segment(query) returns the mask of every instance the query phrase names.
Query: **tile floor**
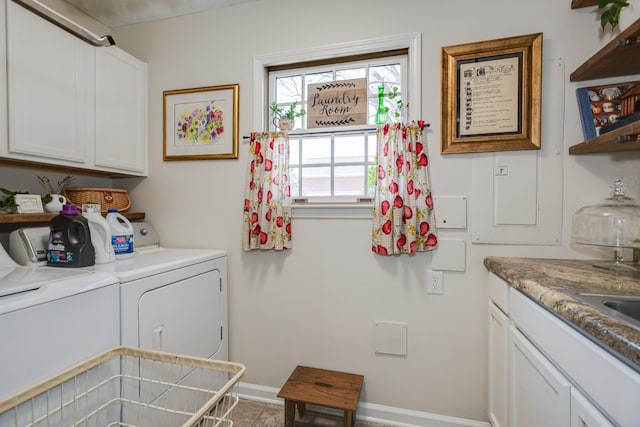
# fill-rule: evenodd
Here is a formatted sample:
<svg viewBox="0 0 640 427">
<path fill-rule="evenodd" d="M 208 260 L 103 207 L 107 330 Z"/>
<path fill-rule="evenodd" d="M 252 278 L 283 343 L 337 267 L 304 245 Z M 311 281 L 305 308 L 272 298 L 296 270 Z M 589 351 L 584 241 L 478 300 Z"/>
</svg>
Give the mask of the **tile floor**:
<svg viewBox="0 0 640 427">
<path fill-rule="evenodd" d="M 281 405 L 265 403 L 241 399 L 232 413 L 233 427 L 284 427 L 284 407 Z M 318 413 L 307 410 L 303 418 L 300 418 L 296 410 L 296 418 L 295 427 L 339 427 L 345 425 L 342 417 Z M 365 422 L 357 420 L 354 427 L 392 427 L 392 424 L 384 424 Z"/>
</svg>

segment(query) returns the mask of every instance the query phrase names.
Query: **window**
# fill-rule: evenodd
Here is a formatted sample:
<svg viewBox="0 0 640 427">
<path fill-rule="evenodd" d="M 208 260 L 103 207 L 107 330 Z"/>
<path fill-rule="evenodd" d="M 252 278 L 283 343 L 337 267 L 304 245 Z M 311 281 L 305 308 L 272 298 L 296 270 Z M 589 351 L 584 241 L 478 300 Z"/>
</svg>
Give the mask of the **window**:
<svg viewBox="0 0 640 427">
<path fill-rule="evenodd" d="M 332 64 L 337 68 L 345 65 L 335 59 L 372 54 L 374 60 L 381 57 L 375 53 L 403 50 L 406 66 L 403 70 L 402 100 L 410 106 L 406 120 L 422 119 L 421 106 L 421 51 L 421 33 L 409 33 L 343 43 L 255 55 L 253 59 L 253 72 L 254 80 L 252 102 L 253 129 L 257 130 L 273 128 L 269 107 L 276 94 L 275 86 L 269 84 L 269 73 L 315 67 L 325 64 Z M 294 217 L 307 218 L 371 218 L 371 203 L 294 203 L 293 212 Z M 371 125 L 366 129 L 353 129 L 349 132 L 344 131 L 332 135 L 315 133 L 299 127 L 297 131 L 290 133 L 291 141 L 305 137 L 345 137 L 359 134 L 364 138 L 366 133 L 366 147 L 375 147 L 375 135 L 375 126 Z M 309 202 L 335 202 L 339 200 L 334 197 L 309 196 Z M 340 196 L 343 202 L 357 200 L 352 196 Z M 293 101 L 282 98 L 278 102 L 285 104 Z M 363 61 L 368 58 L 361 57 L 354 62 Z M 302 197 L 298 191 L 296 198 Z M 375 159 L 375 148 L 372 153 Z M 297 73 L 289 72 L 290 76 Z M 286 76 L 286 71 L 280 76 Z M 303 125 L 301 120 L 298 125 Z"/>
<path fill-rule="evenodd" d="M 373 196 L 374 175 L 376 156 L 376 136 L 375 121 L 378 104 L 378 86 L 383 85 L 386 93 L 396 88 L 401 99 L 407 87 L 407 50 L 364 55 L 354 57 L 335 59 L 330 63 L 326 61 L 300 65 L 280 66 L 269 70 L 269 105 L 274 102 L 286 108 L 294 102 L 306 109 L 307 85 L 327 82 L 360 78 L 367 78 L 367 124 L 333 129 L 306 129 L 306 117 L 296 118 L 296 128 L 289 133 L 291 148 L 289 165 L 292 196 L 294 200 L 310 202 L 354 202 Z M 392 101 L 385 97 L 385 104 L 392 112 L 394 108 Z M 401 109 L 402 119 L 406 119 L 406 109 Z"/>
</svg>

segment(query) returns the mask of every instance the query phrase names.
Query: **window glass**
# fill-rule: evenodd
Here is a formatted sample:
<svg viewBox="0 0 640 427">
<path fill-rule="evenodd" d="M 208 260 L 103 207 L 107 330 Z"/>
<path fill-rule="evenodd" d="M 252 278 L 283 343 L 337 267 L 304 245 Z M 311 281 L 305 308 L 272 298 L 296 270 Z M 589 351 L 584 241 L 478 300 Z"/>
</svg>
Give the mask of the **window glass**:
<svg viewBox="0 0 640 427">
<path fill-rule="evenodd" d="M 344 70 L 340 70 L 336 72 L 336 80 L 346 80 L 360 78 L 366 78 L 366 72 L 367 70 L 365 66 L 361 68 L 349 69 Z"/>
<path fill-rule="evenodd" d="M 358 162 L 363 163 L 365 159 L 365 139 L 363 135 L 353 135 L 349 136 L 335 136 L 334 163 L 345 163 Z"/>
<path fill-rule="evenodd" d="M 303 140 L 301 152 L 302 153 L 301 160 L 303 165 L 324 164 L 330 163 L 332 158 L 331 151 L 331 137 L 317 137 L 315 138 L 308 138 Z"/>
<path fill-rule="evenodd" d="M 304 190 L 303 196 L 331 196 L 331 168 L 327 167 L 308 167 L 301 170 L 301 183 Z"/>
<path fill-rule="evenodd" d="M 286 77 L 281 77 L 276 80 L 276 89 L 278 101 L 279 104 L 288 104 L 294 102 L 300 102 L 302 99 L 302 76 L 288 76 Z"/>
<path fill-rule="evenodd" d="M 361 196 L 365 193 L 366 175 L 366 168 L 363 166 L 335 166 L 335 196 Z"/>
</svg>

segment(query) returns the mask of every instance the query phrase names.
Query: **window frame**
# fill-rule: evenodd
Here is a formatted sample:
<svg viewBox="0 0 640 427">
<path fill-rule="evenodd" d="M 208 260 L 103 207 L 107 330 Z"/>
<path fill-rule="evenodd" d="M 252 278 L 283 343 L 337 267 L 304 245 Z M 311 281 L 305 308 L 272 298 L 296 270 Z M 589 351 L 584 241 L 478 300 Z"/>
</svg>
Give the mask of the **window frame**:
<svg viewBox="0 0 640 427">
<path fill-rule="evenodd" d="M 407 85 L 409 89 L 405 97 L 410 107 L 406 121 L 416 120 L 421 117 L 421 33 L 415 33 L 406 34 L 323 46 L 257 55 L 253 59 L 254 87 L 253 100 L 253 129 L 269 129 L 268 85 L 269 77 L 268 68 L 281 65 L 292 64 L 308 61 L 318 61 L 333 58 L 400 49 L 407 49 Z M 309 218 L 371 218 L 372 201 L 370 202 L 346 203 L 292 203 L 292 217 Z"/>
</svg>

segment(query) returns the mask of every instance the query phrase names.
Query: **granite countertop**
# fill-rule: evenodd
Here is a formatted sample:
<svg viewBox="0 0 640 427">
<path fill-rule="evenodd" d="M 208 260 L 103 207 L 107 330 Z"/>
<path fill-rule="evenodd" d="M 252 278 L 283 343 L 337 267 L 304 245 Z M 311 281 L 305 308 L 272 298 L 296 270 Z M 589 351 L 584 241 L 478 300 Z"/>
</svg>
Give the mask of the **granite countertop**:
<svg viewBox="0 0 640 427">
<path fill-rule="evenodd" d="M 640 331 L 620 320 L 581 302 L 565 292 L 581 292 L 640 296 L 640 273 L 611 271 L 591 266 L 594 261 L 503 257 L 488 257 L 483 261 L 486 268 L 566 321 L 572 324 L 593 340 L 640 372 Z"/>
</svg>

